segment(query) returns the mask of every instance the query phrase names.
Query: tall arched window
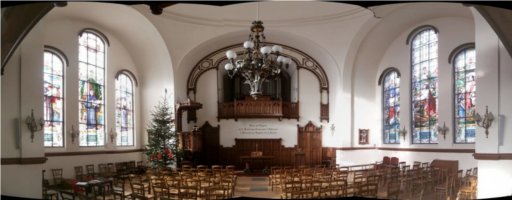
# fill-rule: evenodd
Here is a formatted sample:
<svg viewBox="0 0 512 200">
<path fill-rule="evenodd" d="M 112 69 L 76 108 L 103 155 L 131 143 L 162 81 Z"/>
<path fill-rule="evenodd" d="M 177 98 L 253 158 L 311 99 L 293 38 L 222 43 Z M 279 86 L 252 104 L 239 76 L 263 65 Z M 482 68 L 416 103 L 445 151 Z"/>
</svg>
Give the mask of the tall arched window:
<svg viewBox="0 0 512 200">
<path fill-rule="evenodd" d="M 438 110 L 437 108 L 438 94 L 438 60 L 438 39 L 437 32 L 434 27 L 428 26 L 424 26 L 414 31 L 411 44 L 411 98 L 412 134 L 412 143 L 438 143 L 436 126 L 437 127 Z"/>
<path fill-rule="evenodd" d="M 116 145 L 121 146 L 129 146 L 133 145 L 134 139 L 134 107 L 133 103 L 134 91 L 133 83 L 130 77 L 124 73 L 120 73 L 116 78 L 116 85 L 115 83 L 116 90 L 115 94 L 116 98 L 116 130 L 117 134 L 116 139 Z"/>
<path fill-rule="evenodd" d="M 383 118 L 383 143 L 388 144 L 396 144 L 400 143 L 399 131 L 400 129 L 400 118 L 399 120 L 400 112 L 400 89 L 399 91 L 400 83 L 400 73 L 396 69 L 392 68 L 390 70 L 385 70 L 383 74 L 382 87 L 383 91 L 382 92 Z"/>
<path fill-rule="evenodd" d="M 44 54 L 44 69 L 43 67 L 44 90 L 44 147 L 64 147 L 64 81 L 65 58 L 58 50 L 51 47 L 45 47 Z"/>
<path fill-rule="evenodd" d="M 104 80 L 105 74 L 105 42 L 98 32 L 90 30 L 84 30 L 79 36 L 79 132 L 79 142 L 80 146 L 103 146 L 105 142 L 105 108 L 104 104 L 105 90 L 104 86 L 106 81 Z"/>
<path fill-rule="evenodd" d="M 475 107 L 475 93 L 476 87 L 475 76 L 475 54 L 474 43 L 472 47 L 461 49 L 463 50 L 458 51 L 453 61 L 454 77 L 454 98 L 455 111 L 455 143 L 474 143 L 475 141 L 476 124 L 473 118 L 473 114 Z"/>
</svg>

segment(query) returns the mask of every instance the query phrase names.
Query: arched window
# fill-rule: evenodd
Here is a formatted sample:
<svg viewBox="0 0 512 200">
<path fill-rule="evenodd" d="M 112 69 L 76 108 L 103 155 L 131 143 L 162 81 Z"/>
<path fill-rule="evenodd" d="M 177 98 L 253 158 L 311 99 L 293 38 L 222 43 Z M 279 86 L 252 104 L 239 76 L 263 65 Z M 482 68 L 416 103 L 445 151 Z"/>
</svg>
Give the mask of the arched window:
<svg viewBox="0 0 512 200">
<path fill-rule="evenodd" d="M 475 54 L 474 43 L 473 46 L 458 51 L 453 61 L 454 77 L 454 85 L 455 125 L 455 143 L 474 143 L 475 141 L 476 124 L 473 118 L 473 113 L 475 109 L 475 93 L 476 87 L 475 76 Z"/>
<path fill-rule="evenodd" d="M 400 143 L 399 131 L 400 129 L 400 89 L 399 91 L 400 83 L 400 74 L 395 68 L 391 68 L 383 71 L 383 80 L 381 76 L 380 82 L 382 81 L 382 101 L 383 110 L 382 114 L 383 124 L 383 143 L 388 144 L 396 144 Z"/>
<path fill-rule="evenodd" d="M 116 78 L 116 82 L 115 85 L 116 89 L 115 93 L 116 101 L 116 114 L 115 112 L 116 120 L 116 130 L 117 134 L 116 139 L 116 145 L 121 146 L 129 146 L 133 145 L 134 139 L 134 107 L 133 102 L 134 92 L 133 81 L 129 76 L 124 73 L 120 73 Z"/>
<path fill-rule="evenodd" d="M 105 104 L 104 106 L 105 88 L 105 52 L 105 40 L 97 32 L 89 30 L 84 30 L 79 36 L 79 132 L 79 142 L 80 146 L 103 146 L 105 142 Z"/>
<path fill-rule="evenodd" d="M 44 54 L 44 70 L 43 68 L 44 83 L 44 147 L 64 147 L 64 81 L 65 57 L 57 49 L 50 47 L 45 47 Z"/>
<path fill-rule="evenodd" d="M 438 111 L 437 107 L 438 95 L 438 40 L 437 31 L 432 26 L 424 26 L 412 33 L 415 35 L 412 37 L 411 48 L 411 98 L 412 134 L 412 143 L 438 143 L 437 132 L 437 125 Z"/>
</svg>

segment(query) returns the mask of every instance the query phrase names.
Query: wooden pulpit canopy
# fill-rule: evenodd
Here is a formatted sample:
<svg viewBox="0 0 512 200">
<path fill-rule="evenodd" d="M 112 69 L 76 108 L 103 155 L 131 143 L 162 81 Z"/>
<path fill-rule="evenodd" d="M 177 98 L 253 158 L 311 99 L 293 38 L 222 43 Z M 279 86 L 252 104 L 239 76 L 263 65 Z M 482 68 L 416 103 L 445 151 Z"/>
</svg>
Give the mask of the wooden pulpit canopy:
<svg viewBox="0 0 512 200">
<path fill-rule="evenodd" d="M 188 111 L 188 115 L 187 120 L 188 122 L 192 121 L 196 121 L 196 110 L 200 109 L 202 108 L 202 104 L 194 101 L 189 98 L 183 102 L 178 103 L 176 106 L 176 131 L 181 133 L 182 129 L 182 116 L 183 112 Z"/>
</svg>

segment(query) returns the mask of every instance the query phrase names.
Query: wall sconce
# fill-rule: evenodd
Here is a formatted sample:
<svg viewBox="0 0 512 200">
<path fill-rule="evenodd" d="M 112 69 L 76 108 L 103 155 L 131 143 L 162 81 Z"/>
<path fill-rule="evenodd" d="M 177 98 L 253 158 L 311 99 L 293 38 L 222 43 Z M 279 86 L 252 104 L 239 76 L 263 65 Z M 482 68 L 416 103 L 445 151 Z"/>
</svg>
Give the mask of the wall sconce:
<svg viewBox="0 0 512 200">
<path fill-rule="evenodd" d="M 476 120 L 477 125 L 485 129 L 486 138 L 488 138 L 488 129 L 492 124 L 493 119 L 494 121 L 494 117 L 492 113 L 493 112 L 488 112 L 488 106 L 486 106 L 486 111 L 482 120 L 481 116 L 478 113 L 474 111 L 473 114 L 475 122 Z"/>
<path fill-rule="evenodd" d="M 37 123 L 35 117 L 34 119 L 33 108 L 31 111 L 31 115 L 27 117 L 25 123 L 26 121 L 27 126 L 31 133 L 31 141 L 33 144 L 34 133 L 43 129 L 44 125 L 44 120 L 41 118 L 40 118 Z"/>
<path fill-rule="evenodd" d="M 113 131 L 112 127 L 109 133 L 110 139 L 112 144 L 113 142 L 114 144 L 114 140 L 115 140 L 117 136 L 117 132 L 115 131 Z"/>
<path fill-rule="evenodd" d="M 445 121 L 443 124 L 443 127 L 439 126 L 437 126 L 438 132 L 440 132 L 443 136 L 444 139 L 446 139 L 446 132 L 450 130 L 449 129 L 445 124 Z"/>
<path fill-rule="evenodd" d="M 407 134 L 407 129 L 406 131 L 405 127 L 404 125 L 402 130 L 399 130 L 399 134 L 403 136 L 405 142 L 405 138 Z"/>
<path fill-rule="evenodd" d="M 332 123 L 330 127 L 331 133 L 332 137 L 333 136 L 335 131 L 335 125 L 333 124 Z"/>
<path fill-rule="evenodd" d="M 73 124 L 70 131 L 68 131 L 71 137 L 71 140 L 73 144 L 75 139 L 78 135 L 79 133 L 79 132 L 75 130 Z"/>
</svg>

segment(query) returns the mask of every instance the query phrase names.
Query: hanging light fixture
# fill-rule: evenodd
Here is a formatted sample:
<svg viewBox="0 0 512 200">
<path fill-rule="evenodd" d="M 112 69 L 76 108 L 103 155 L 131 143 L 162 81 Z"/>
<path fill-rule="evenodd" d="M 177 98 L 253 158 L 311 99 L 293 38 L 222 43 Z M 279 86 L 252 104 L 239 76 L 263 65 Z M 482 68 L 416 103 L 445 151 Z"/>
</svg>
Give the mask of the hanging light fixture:
<svg viewBox="0 0 512 200">
<path fill-rule="evenodd" d="M 225 66 L 226 71 L 232 79 L 237 73 L 246 79 L 244 83 L 249 85 L 251 90 L 250 95 L 255 99 L 262 95 L 262 85 L 265 80 L 277 78 L 283 67 L 288 68 L 288 65 L 291 64 L 291 59 L 280 55 L 283 49 L 280 45 L 274 45 L 271 47 L 266 45 L 264 41 L 265 39 L 263 21 L 257 20 L 252 22 L 251 31 L 249 36 L 249 40 L 243 43 L 244 51 L 241 59 L 235 60 L 237 57 L 237 53 L 232 50 L 227 50 L 226 55 L 229 61 Z"/>
</svg>

